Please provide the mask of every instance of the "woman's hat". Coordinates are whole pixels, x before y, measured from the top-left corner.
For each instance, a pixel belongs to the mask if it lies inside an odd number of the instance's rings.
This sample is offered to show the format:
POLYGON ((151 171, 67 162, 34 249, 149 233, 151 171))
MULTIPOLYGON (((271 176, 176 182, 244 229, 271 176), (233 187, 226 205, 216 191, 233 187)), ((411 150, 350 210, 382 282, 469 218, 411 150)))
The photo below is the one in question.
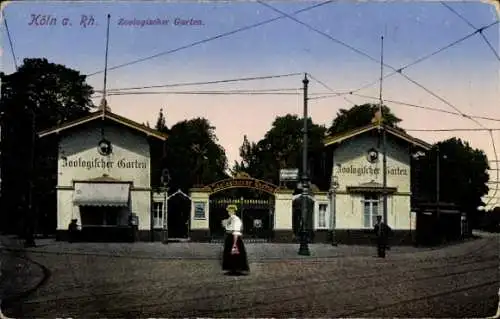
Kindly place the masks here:
POLYGON ((226 209, 227 211, 231 213, 235 213, 237 210, 237 206, 235 204, 231 204, 227 206, 226 209))

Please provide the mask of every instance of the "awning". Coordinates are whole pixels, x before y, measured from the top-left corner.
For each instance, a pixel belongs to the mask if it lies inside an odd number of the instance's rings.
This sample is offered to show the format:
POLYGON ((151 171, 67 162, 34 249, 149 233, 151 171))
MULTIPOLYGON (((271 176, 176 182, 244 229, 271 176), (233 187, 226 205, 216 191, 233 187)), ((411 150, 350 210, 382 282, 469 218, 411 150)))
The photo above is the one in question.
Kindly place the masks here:
MULTIPOLYGON (((348 192, 353 193, 383 193, 384 189, 383 185, 378 183, 374 181, 370 181, 372 182, 365 183, 355 186, 347 186, 346 188, 348 192)), ((386 187, 385 189, 386 193, 390 193, 388 194, 394 193, 397 191, 397 187, 386 187)))
POLYGON ((75 205, 84 206, 128 206, 129 202, 130 184, 126 183, 75 183, 73 202, 75 205))

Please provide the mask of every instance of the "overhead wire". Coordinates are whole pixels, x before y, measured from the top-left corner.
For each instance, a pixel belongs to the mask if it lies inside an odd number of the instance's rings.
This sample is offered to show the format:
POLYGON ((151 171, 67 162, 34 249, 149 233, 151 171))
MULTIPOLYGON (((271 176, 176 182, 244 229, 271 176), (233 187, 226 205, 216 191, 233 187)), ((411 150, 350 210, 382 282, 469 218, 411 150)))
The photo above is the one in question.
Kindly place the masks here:
MULTIPOLYGON (((167 84, 155 85, 132 87, 109 89, 106 91, 110 92, 145 89, 158 88, 166 88, 188 86, 195 86, 206 85, 227 83, 236 82, 253 81, 257 80, 272 79, 302 75, 303 73, 296 72, 294 73, 281 74, 262 76, 246 77, 218 80, 207 81, 193 82, 175 83, 167 84)), ((100 92, 99 90, 95 92, 100 92)))
MULTIPOLYGON (((498 61, 500 61, 500 57, 496 50, 495 50, 490 42, 486 37, 483 32, 484 28, 478 28, 474 25, 466 18, 449 5, 441 1, 440 3, 446 8, 458 17, 472 28, 481 35, 482 38, 492 52, 495 56, 498 61)), ((492 198, 496 197, 499 188, 500 174, 498 162, 498 155, 496 150, 496 146, 494 142, 493 130, 489 130, 490 139, 492 140, 492 146, 494 155, 496 159, 495 161, 496 165, 496 180, 494 193, 491 199, 490 197, 485 205, 486 208, 491 202, 492 198)), ((496 206, 498 203, 498 199, 495 204, 496 206)))
MULTIPOLYGON (((108 72, 114 70, 139 63, 147 61, 158 57, 170 54, 186 49, 194 47, 198 45, 206 43, 235 34, 241 32, 245 31, 264 25, 268 24, 281 19, 285 18, 285 16, 280 16, 275 18, 265 20, 261 22, 250 25, 245 26, 228 32, 223 33, 201 40, 196 41, 189 44, 178 47, 177 48, 165 51, 146 57, 135 60, 121 64, 108 68, 108 72)), ((323 6, 332 2, 334 2, 331 0, 309 6, 294 12, 291 14, 295 15, 323 6)), ((100 70, 86 75, 88 77, 90 77, 104 72, 104 70, 100 70)))
POLYGON ((463 128, 443 129, 412 129, 402 128, 406 131, 411 132, 457 132, 461 131, 468 132, 478 131, 482 132, 486 131, 490 132, 491 131, 500 131, 500 128, 463 128))
POLYGON ((472 28, 477 31, 478 31, 481 36, 492 52, 495 55, 496 59, 500 61, 500 57, 496 50, 494 48, 491 43, 485 35, 484 36, 483 30, 479 30, 482 28, 478 28, 462 15, 449 5, 442 1, 440 3, 450 11, 453 13, 472 28))
POLYGON ((145 91, 140 92, 113 92, 106 94, 109 96, 119 96, 142 95, 281 95, 298 96, 303 95, 299 92, 271 92, 261 91, 263 92, 255 91, 233 91, 235 92, 227 91, 172 91, 168 92, 162 91, 145 91))
MULTIPOLYGON (((286 16, 297 23, 302 25, 313 31, 326 37, 334 42, 344 46, 361 55, 384 66, 386 66, 393 70, 395 75, 397 73, 404 77, 409 81, 422 89, 445 104, 452 108, 463 117, 467 118, 483 128, 486 128, 480 122, 464 113, 459 109, 445 99, 403 73, 403 68, 397 69, 374 58, 364 52, 345 43, 316 28, 313 27, 277 9, 270 5, 259 0, 257 2, 266 7, 270 8, 270 9, 286 16)), ((446 49, 478 33, 482 33, 482 31, 498 23, 498 20, 486 26, 476 30, 473 33, 446 47, 446 49)), ((491 131, 490 132, 491 143, 494 149, 496 148, 494 138, 491 131)), ((414 61, 413 65, 424 60, 422 58, 414 61)), ((385 76, 383 76, 373 83, 377 83, 383 80, 385 76)), ((444 49, 438 51, 435 53, 428 56, 427 58, 444 50, 444 49)), ((497 170, 497 182, 500 177, 497 170)), ((495 159, 499 155, 494 152, 494 153, 495 159)), ((489 201, 484 205, 486 206, 492 201, 489 201)), ((495 190, 495 195, 498 190, 498 186, 495 190)), ((338 97, 338 94, 333 95, 338 97)))
MULTIPOLYGON (((458 116, 463 117, 462 113, 436 108, 405 102, 389 99, 384 99, 384 102, 387 102, 415 108, 423 109, 431 111, 444 113, 458 116)), ((495 118, 480 116, 475 115, 465 114, 468 118, 472 118, 485 120, 492 121, 500 122, 500 118, 495 118)), ((378 100, 378 97, 371 96, 360 94, 353 93, 352 95, 368 99, 378 100)))
MULTIPOLYGON (((381 64, 381 65, 386 66, 392 69, 404 77, 409 81, 424 90, 428 93, 457 111, 458 112, 463 114, 459 109, 445 99, 440 96, 413 79, 408 76, 402 72, 402 69, 397 69, 383 62, 382 62, 366 53, 344 42, 337 39, 326 33, 303 22, 292 16, 291 16, 272 6, 259 0, 257 2, 283 15, 285 15, 290 19, 326 37, 332 41, 346 47, 359 54, 371 60, 381 64)), ((470 118, 474 122, 481 126, 481 124, 474 119, 470 118)), ((466 114, 462 116, 467 117, 466 114)))

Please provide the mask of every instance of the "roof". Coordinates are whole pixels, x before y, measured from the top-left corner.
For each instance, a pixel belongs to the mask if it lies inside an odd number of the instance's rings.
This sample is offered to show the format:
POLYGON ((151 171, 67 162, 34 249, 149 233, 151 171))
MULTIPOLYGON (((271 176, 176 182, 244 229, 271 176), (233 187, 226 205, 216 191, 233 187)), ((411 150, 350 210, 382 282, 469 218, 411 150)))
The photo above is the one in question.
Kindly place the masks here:
POLYGON ((346 132, 326 137, 324 140, 324 146, 328 146, 339 143, 343 141, 373 130, 378 129, 385 128, 386 132, 398 138, 416 146, 420 147, 425 150, 430 150, 432 147, 432 145, 424 141, 411 136, 401 130, 385 125, 375 123, 346 132))
POLYGON ((140 132, 164 141, 167 139, 168 135, 164 133, 158 131, 116 114, 108 111, 104 112, 99 110, 81 118, 76 120, 67 122, 53 128, 39 132, 38 134, 39 138, 54 134, 58 134, 63 131, 76 127, 80 125, 101 119, 104 120, 106 119, 140 132))

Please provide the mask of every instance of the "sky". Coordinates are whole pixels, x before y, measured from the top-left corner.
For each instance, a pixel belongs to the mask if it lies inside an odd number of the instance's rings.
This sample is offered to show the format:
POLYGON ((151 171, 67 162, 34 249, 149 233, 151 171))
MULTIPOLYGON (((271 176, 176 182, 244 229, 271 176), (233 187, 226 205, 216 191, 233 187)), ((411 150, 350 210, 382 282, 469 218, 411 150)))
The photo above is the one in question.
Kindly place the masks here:
MULTIPOLYGON (((267 6, 257 2, 105 2, 23 2, 8 3, 2 11, 8 23, 17 64, 27 57, 45 57, 51 62, 62 64, 88 75, 87 82, 97 90, 102 90, 106 37, 106 16, 110 13, 108 91, 121 88, 292 74, 296 75, 268 79, 182 87, 146 89, 140 90, 149 94, 109 95, 108 102, 112 111, 141 123, 155 123, 159 110, 164 109, 168 127, 187 118, 206 117, 215 127, 220 144, 225 148, 230 164, 239 159, 239 148, 246 134, 251 142, 260 140, 271 125, 275 117, 289 113, 302 114, 302 97, 300 90, 305 71, 309 74, 309 113, 315 123, 329 125, 339 109, 376 100, 379 95, 381 36, 384 36, 384 76, 455 42, 452 46, 403 70, 403 75, 395 74, 383 80, 383 100, 402 121, 401 126, 414 136, 432 143, 455 136, 470 142, 471 146, 484 150, 490 160, 495 160, 494 148, 500 156, 500 131, 493 131, 495 146, 487 131, 465 132, 415 132, 410 129, 454 129, 479 128, 478 124, 464 117, 407 106, 400 102, 485 117, 500 119, 499 44, 499 23, 479 33, 459 41, 473 32, 498 20, 498 14, 492 5, 479 2, 363 2, 338 1, 327 3, 294 15, 297 11, 323 2, 303 1, 291 2, 266 2, 267 6), (285 89, 296 95, 209 95, 151 94, 160 92, 254 90, 271 90, 285 89), (190 44, 267 20, 283 16, 275 9, 290 15, 272 22, 195 45, 190 44), (363 96, 343 95, 325 98, 325 93, 354 91, 363 96), (139 22, 150 19, 164 24, 144 25, 139 22), (184 26, 175 21, 192 21, 184 26), (175 52, 161 54, 185 46, 175 52)), ((15 66, 6 30, 2 27, 2 70, 7 73, 14 72, 15 66)), ((500 128, 500 120, 478 120, 487 128, 500 128)))

